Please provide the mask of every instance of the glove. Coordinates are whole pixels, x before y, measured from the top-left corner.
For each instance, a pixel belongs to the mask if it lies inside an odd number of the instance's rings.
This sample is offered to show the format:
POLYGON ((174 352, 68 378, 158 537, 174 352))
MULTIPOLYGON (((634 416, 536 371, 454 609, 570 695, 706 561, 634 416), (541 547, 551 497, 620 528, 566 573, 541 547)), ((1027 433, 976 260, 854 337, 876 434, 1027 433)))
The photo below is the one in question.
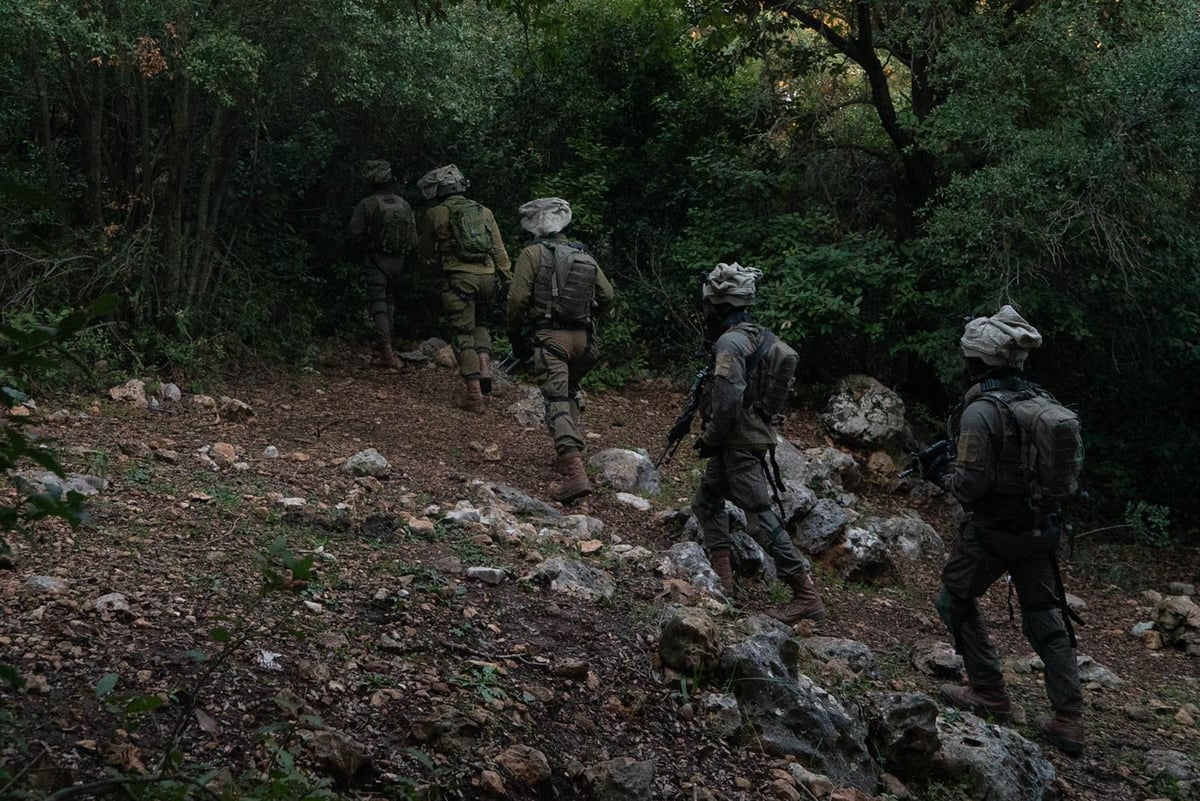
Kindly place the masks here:
POLYGON ((693 450, 695 450, 700 458, 705 459, 711 458, 719 455, 720 451, 719 446, 713 445, 706 442, 700 437, 693 444, 693 450))

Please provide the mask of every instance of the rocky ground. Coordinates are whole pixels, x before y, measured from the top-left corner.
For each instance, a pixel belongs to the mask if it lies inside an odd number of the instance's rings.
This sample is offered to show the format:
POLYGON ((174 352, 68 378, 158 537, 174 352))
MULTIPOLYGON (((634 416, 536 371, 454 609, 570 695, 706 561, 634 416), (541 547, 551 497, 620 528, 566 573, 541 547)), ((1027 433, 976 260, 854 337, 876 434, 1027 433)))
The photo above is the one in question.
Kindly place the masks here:
MULTIPOLYGON (((756 615, 782 597, 778 586, 746 577, 733 604, 714 595, 704 561, 680 543, 698 465, 685 445, 652 487, 621 496, 609 486, 569 510, 545 504, 553 478, 549 441, 518 386, 501 386, 482 418, 455 410, 456 377, 434 361, 381 372, 350 351, 334 348, 315 373, 246 376, 214 391, 248 405, 197 402, 198 385, 149 407, 109 396, 38 397, 33 430, 56 441, 65 467, 103 488, 91 498, 89 522, 75 530, 47 521, 13 541, 16 565, 0 572, 0 657, 25 679, 22 690, 0 689, 0 797, 88 797, 116 791, 131 797, 297 798, 321 793, 350 798, 853 799, 893 797, 1127 799, 1200 797, 1199 657, 1162 643, 1166 622, 1135 635, 1174 602, 1186 617, 1200 558, 1195 549, 1146 550, 1084 536, 1064 578, 1081 608, 1080 653, 1087 656, 1089 748, 1078 760, 1035 746, 1029 720, 1046 709, 1040 675, 999 585, 983 601, 1021 710, 1010 729, 935 705, 937 686, 954 675, 955 661, 931 606, 942 556, 931 530, 951 537, 947 501, 909 481, 899 485, 886 458, 834 452, 810 412, 793 413, 784 434, 800 449, 809 536, 823 537, 816 573, 830 611, 824 622, 787 631, 756 615), (891 540, 879 569, 856 570, 846 537, 878 538, 915 514, 928 523, 891 540), (371 448, 389 465, 355 464, 347 459, 371 448), (831 532, 814 528, 818 508, 836 518, 831 532)), ((656 455, 681 399, 667 383, 649 382, 590 396, 585 420, 591 451, 644 448, 656 455)))

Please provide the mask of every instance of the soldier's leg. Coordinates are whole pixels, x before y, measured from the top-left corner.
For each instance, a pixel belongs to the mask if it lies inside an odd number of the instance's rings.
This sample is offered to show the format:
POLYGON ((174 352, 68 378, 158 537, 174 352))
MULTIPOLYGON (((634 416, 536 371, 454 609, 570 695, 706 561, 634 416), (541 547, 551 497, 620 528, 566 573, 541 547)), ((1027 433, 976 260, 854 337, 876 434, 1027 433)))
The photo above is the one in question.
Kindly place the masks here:
POLYGON ((443 306, 447 323, 452 333, 452 342, 461 375, 466 380, 479 380, 479 363, 475 345, 475 310, 474 287, 468 276, 451 272, 446 278, 443 294, 443 306))
POLYGON ((580 384, 582 380, 599 361, 599 352, 591 331, 569 331, 571 345, 570 350, 568 395, 570 400, 570 415, 577 432, 581 433, 581 418, 582 408, 580 400, 580 384))
POLYGON ((733 545, 726 508, 726 498, 729 492, 723 453, 708 459, 698 490, 691 503, 691 508, 704 539, 704 544, 711 553, 719 551, 730 551, 733 545))
POLYGON ((1075 649, 1071 644, 1063 617, 1050 554, 1046 553, 1034 556, 1020 563, 1011 566, 1010 570, 1021 608, 1023 631, 1031 646, 1044 662, 1046 692, 1052 708, 1057 712, 1075 715, 1082 713, 1083 701, 1075 649))
POLYGON ((473 346, 479 360, 481 377, 485 375, 483 368, 485 361, 488 367, 486 377, 489 381, 490 392, 490 360, 492 347, 489 325, 489 318, 494 306, 496 284, 494 275, 475 275, 470 277, 475 288, 474 299, 474 325, 472 333, 473 346))
POLYGON ((772 505, 772 501, 762 460, 758 452, 735 450, 723 450, 729 485, 729 499, 746 512, 747 532, 774 558, 780 578, 810 573, 811 568, 809 560, 799 552, 772 505))
POLYGON ((978 540, 979 530, 975 527, 965 523, 961 528, 953 551, 942 572, 942 589, 934 603, 940 617, 952 636, 956 650, 962 656, 971 687, 978 689, 1002 690, 1004 686, 999 657, 988 635, 986 624, 979 610, 976 599, 1006 572, 1006 567, 984 551, 978 540))
POLYGON ((571 331, 543 330, 536 333, 540 344, 535 355, 535 361, 541 374, 541 389, 544 401, 547 427, 555 445, 556 453, 561 454, 571 451, 584 451, 584 441, 571 415, 570 380, 570 367, 571 331))
POLYGON ((372 263, 365 266, 365 277, 368 299, 368 309, 378 344, 391 342, 392 317, 389 313, 389 295, 388 290, 389 282, 387 274, 377 265, 372 263))

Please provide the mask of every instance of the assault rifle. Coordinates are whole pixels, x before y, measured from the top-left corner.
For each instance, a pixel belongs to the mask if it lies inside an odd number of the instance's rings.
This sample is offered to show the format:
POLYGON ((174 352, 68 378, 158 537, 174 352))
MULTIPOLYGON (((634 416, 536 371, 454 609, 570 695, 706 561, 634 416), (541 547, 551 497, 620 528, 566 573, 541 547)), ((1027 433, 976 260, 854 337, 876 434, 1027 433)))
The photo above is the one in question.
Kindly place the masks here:
POLYGON ((910 466, 899 474, 902 479, 914 474, 925 480, 937 483, 946 472, 950 461, 956 458, 955 442, 947 439, 942 439, 917 452, 910 455, 910 466))
POLYGON ((497 369, 505 375, 511 377, 518 368, 528 360, 520 358, 514 351, 510 351, 497 365, 497 369))
POLYGON ((704 386, 711 376, 710 369, 706 367, 698 372, 690 389, 686 406, 669 431, 667 437, 667 446, 654 464, 656 468, 672 458, 679 444, 690 432, 692 422, 699 409, 704 386))

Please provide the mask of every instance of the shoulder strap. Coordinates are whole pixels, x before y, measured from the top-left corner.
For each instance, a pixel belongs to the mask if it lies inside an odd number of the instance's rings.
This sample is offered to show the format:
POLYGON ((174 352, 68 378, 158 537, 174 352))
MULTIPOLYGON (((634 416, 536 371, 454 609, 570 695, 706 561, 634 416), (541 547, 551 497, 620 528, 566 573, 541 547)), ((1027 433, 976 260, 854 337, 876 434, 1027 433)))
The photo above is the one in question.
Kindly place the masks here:
POLYGON ((748 373, 758 365, 766 355, 775 342, 775 337, 772 331, 762 328, 763 336, 759 344, 756 348, 746 359, 746 372, 748 373))

